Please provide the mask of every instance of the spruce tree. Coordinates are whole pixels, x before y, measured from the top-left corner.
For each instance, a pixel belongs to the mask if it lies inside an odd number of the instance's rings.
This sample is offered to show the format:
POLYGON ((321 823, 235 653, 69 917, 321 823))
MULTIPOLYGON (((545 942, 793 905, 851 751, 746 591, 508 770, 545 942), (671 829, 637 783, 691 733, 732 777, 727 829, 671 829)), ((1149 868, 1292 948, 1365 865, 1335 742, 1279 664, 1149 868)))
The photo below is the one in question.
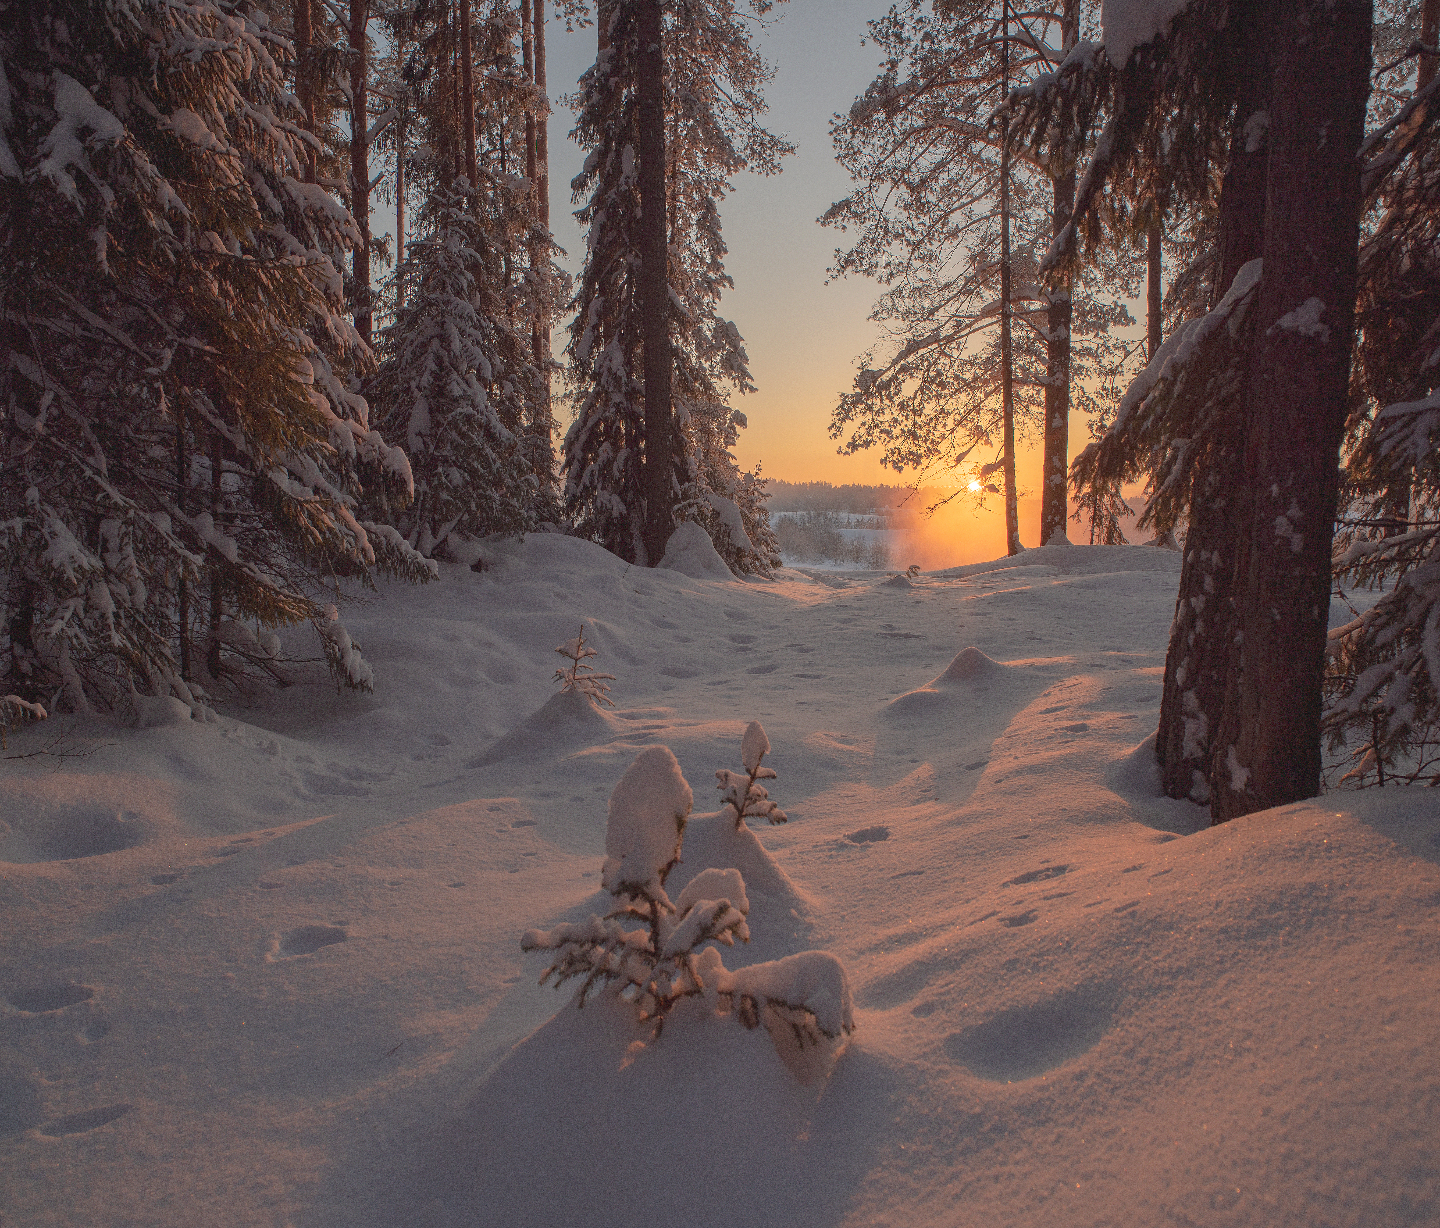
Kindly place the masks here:
POLYGON ((646 326, 661 317, 667 322, 674 428, 664 444, 668 488, 663 497, 681 516, 701 522, 732 570, 767 570, 779 563, 758 477, 741 472, 731 452, 745 417, 729 407, 729 393, 752 388, 740 333, 716 311, 729 279, 724 270, 719 206, 741 168, 771 173, 789 147, 762 128, 763 88, 770 71, 754 52, 740 7, 728 0, 678 6, 663 26, 667 137, 666 155, 667 289, 663 311, 646 312, 639 297, 643 214, 638 174, 640 10, 624 3, 600 8, 598 61, 580 82, 576 136, 593 151, 572 187, 586 202, 576 216, 588 227, 587 254, 571 329, 569 377, 577 405, 576 418, 565 439, 565 503, 578 531, 631 561, 659 562, 645 538, 646 510, 661 495, 647 493, 645 474, 652 445, 645 408, 646 326))
POLYGON ((10 6, 0 13, 0 299, 1 559, 8 658, 4 688, 32 697, 59 692, 72 710, 120 703, 133 688, 194 698, 189 679, 274 663, 253 631, 308 619, 329 624, 321 577, 368 575, 376 566, 423 578, 431 571, 391 530, 356 518, 362 490, 386 485, 403 500, 410 484, 408 462, 369 423, 368 405, 351 387, 371 361, 366 346, 342 315, 342 279, 331 256, 361 238, 352 218, 323 188, 304 179, 300 113, 285 86, 281 61, 290 50, 261 13, 217 0, 74 0, 45 6, 10 6), (190 645, 205 640, 204 662, 190 645))

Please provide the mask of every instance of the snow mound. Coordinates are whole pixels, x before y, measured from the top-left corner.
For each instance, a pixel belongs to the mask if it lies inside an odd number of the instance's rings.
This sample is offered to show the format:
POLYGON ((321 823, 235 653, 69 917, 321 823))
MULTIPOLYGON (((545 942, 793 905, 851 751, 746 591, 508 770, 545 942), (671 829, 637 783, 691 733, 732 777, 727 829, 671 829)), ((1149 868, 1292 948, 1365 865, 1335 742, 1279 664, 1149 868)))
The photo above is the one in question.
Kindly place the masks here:
POLYGON ((481 768, 508 758, 532 759, 562 754, 574 748, 609 741, 625 733, 626 729, 579 690, 557 692, 543 705, 465 765, 471 769, 481 768))
POLYGON ((962 650, 930 685, 934 686, 952 684, 995 676, 1006 668, 988 656, 978 648, 971 646, 962 650))
POLYGON ((682 522, 672 533, 659 566, 679 572, 693 579, 733 580, 734 576, 716 551, 710 537, 701 526, 693 522, 682 522))
POLYGON ((988 682, 1006 677, 1007 667, 991 658, 973 645, 961 651, 940 674, 924 686, 900 695, 885 705, 884 712, 897 717, 916 717, 952 707, 960 696, 955 692, 959 689, 986 691, 988 682))
POLYGON ((713 813, 692 815, 686 826, 683 859, 667 879, 668 888, 683 892, 694 879, 708 870, 738 869, 744 881, 749 899, 750 943, 726 953, 726 962, 734 967, 791 954, 809 928, 810 903, 747 825, 736 826, 729 808, 713 813))
POLYGON ((192 707, 175 696, 142 696, 136 695, 133 701, 136 728, 147 729, 183 724, 188 725, 192 719, 192 707))
POLYGON ((883 582, 877 587, 882 587, 908 590, 913 588, 914 586, 908 578, 901 574, 898 574, 883 582))

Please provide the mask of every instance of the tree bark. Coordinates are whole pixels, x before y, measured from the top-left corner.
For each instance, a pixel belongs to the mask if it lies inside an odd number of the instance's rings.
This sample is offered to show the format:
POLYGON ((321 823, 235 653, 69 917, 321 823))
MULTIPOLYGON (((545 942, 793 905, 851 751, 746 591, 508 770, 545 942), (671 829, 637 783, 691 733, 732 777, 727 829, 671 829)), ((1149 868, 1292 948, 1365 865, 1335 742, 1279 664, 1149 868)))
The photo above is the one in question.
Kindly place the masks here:
POLYGON ((361 238, 352 251, 352 269, 355 328, 368 347, 373 338, 373 310, 370 269, 370 181, 368 173, 368 58, 366 40, 369 12, 368 0, 350 0, 348 36, 350 59, 351 108, 350 112, 351 210, 361 238))
MULTIPOLYGON (((1016 555, 1023 550, 1019 537, 1013 401, 1012 304, 1010 233, 1010 158, 1008 146, 1008 113, 1004 113, 1001 122, 1000 188, 1001 232, 1001 377, 1003 431, 1003 467, 1007 555, 1016 555)), ((1009 75, 1009 43, 1008 38, 1009 0, 1002 0, 1002 100, 1008 97, 1009 75)))
MULTIPOLYGON (((1440 0, 1424 0, 1422 7, 1420 41, 1427 47, 1436 47, 1440 34, 1440 0)), ((1427 53, 1420 55, 1417 70, 1417 82, 1416 93, 1423 89, 1433 80, 1440 65, 1440 55, 1427 53)))
POLYGON ((1331 552, 1353 340, 1361 193, 1359 151, 1370 85, 1371 5, 1367 0, 1292 0, 1281 6, 1271 106, 1262 279, 1256 304, 1257 348, 1246 391, 1245 484, 1251 493, 1248 525, 1236 574, 1238 644, 1227 687, 1222 722, 1212 749, 1212 819, 1216 822, 1316 795, 1320 788, 1322 683, 1331 583, 1331 552))
POLYGON ((673 367, 669 329, 669 300, 664 88, 665 70, 661 0, 635 0, 637 19, 637 145, 641 207, 639 295, 644 334, 643 345, 646 516, 643 542, 649 567, 659 563, 674 525, 673 461, 675 448, 671 382, 673 367))
MULTIPOLYGON (((1216 413, 1205 455, 1198 461, 1189 499, 1189 520, 1175 613, 1168 645, 1156 749, 1166 795, 1205 803, 1212 797, 1209 779, 1212 737, 1221 720, 1233 638, 1233 587, 1246 495, 1237 478, 1242 465, 1244 409, 1240 393, 1216 413)), ((1209 304, 1213 309, 1245 263, 1261 255, 1265 212, 1268 145, 1247 133, 1247 119, 1268 108, 1272 81, 1266 0, 1250 0, 1236 13, 1238 54, 1244 57, 1226 170, 1219 202, 1216 265, 1209 304)))
POLYGON ((472 47, 471 42, 471 13, 470 0, 459 0, 459 47, 461 75, 461 115, 464 146, 465 172, 472 188, 478 187, 478 165, 477 161, 472 47))
MULTIPOLYGON (((183 560, 180 564, 177 585, 177 612, 180 677, 188 682, 192 676, 190 625, 190 588, 188 575, 183 560)), ((188 515, 188 489, 190 462, 186 429, 186 418, 183 403, 177 399, 173 402, 176 418, 175 437, 176 485, 176 507, 182 515, 188 515)))
MULTIPOLYGON (((1070 368, 1073 277, 1067 272, 1062 283, 1050 291, 1047 318, 1047 367, 1044 392, 1045 404, 1044 447, 1040 544, 1048 544, 1057 531, 1064 533, 1068 520, 1068 421, 1070 409, 1070 368)), ((1066 166, 1053 181, 1052 237, 1059 235, 1073 214, 1076 179, 1073 151, 1067 151, 1066 166)), ((1079 0, 1064 0, 1062 19, 1062 43, 1067 52, 1077 44, 1079 33, 1079 0)))
MULTIPOLYGON (((540 224, 548 234, 550 227, 548 128, 548 106, 545 29, 546 25, 545 0, 533 0, 534 82, 538 91, 545 99, 545 112, 536 119, 536 194, 540 224)), ((553 432, 552 387, 550 367, 552 356, 551 328, 549 318, 541 318, 536 345, 536 361, 543 374, 542 399, 543 427, 547 441, 553 432)))
POLYGON ((1161 345, 1162 337, 1162 227, 1158 216, 1147 229, 1147 358, 1153 359, 1161 345))
POLYGON ((405 259, 406 239, 406 209, 405 205, 406 179, 408 100, 407 96, 402 98, 397 118, 396 193, 396 298, 397 312, 404 308, 406 299, 405 282, 402 268, 405 259))

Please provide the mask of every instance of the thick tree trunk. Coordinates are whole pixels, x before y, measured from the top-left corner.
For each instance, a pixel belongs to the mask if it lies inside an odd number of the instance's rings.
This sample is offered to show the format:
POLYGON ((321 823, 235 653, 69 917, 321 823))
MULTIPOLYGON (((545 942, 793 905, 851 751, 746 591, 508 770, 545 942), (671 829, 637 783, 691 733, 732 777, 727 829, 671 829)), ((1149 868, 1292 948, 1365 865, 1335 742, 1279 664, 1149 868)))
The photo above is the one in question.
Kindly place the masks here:
POLYGON ((469 0, 459 0, 459 46, 461 77, 461 115, 464 146, 465 173, 472 187, 478 186, 478 174, 473 77, 473 61, 471 41, 471 9, 469 0))
MULTIPOLYGON (((1045 386, 1045 415, 1040 544, 1048 544, 1056 532, 1064 533, 1068 520, 1068 421, 1070 409, 1070 369, 1073 278, 1067 273, 1062 283, 1050 291, 1047 318, 1047 366, 1045 386)), ((1053 181, 1052 237, 1060 233, 1073 214, 1076 179, 1073 158, 1067 157, 1065 170, 1053 181)), ((1079 0, 1065 0, 1062 17, 1062 42, 1067 52, 1079 41, 1079 0)))
POLYGON ((1320 790, 1322 681, 1331 585, 1331 548, 1339 482, 1338 453, 1343 438, 1353 337, 1361 190, 1358 157, 1370 84, 1371 4, 1366 0, 1290 0, 1281 10, 1272 96, 1262 279, 1256 305, 1257 345, 1246 393, 1245 483, 1252 499, 1235 587, 1238 639, 1211 769, 1214 822, 1315 795, 1320 790))
POLYGON ((645 518, 644 543, 647 565, 654 566, 661 560, 674 523, 673 460, 675 448, 671 383, 673 367, 669 329, 669 307, 664 87, 665 73, 661 0, 633 0, 637 10, 637 136, 641 206, 639 294, 644 333, 645 518))
POLYGON ((356 330, 368 346, 373 340, 373 310, 370 269, 370 181, 368 173, 368 59, 366 40, 369 13, 368 0, 351 0, 349 15, 349 31, 351 106, 350 116, 351 210, 361 237, 352 252, 352 275, 354 286, 354 321, 356 330))
MULTIPOLYGON (((1013 399, 1012 304, 1012 277, 1010 243, 1010 159, 1008 147, 1008 112, 1001 120, 1000 189, 1001 231, 1001 378, 1003 433, 1002 454, 1007 555, 1014 556, 1022 551, 1019 535, 1013 399)), ((1002 99, 1008 97, 1009 73, 1009 44, 1008 40, 1009 0, 1003 1, 1002 61, 1002 99)))
MULTIPOLYGON (((1175 614, 1168 647, 1156 748, 1166 795, 1204 803, 1210 799, 1210 747, 1222 713, 1233 638, 1232 589, 1244 516, 1245 492, 1237 479, 1242 466, 1244 407, 1241 393, 1216 413, 1205 455, 1198 463, 1191 487, 1189 521, 1175 614)), ((1260 256, 1265 215, 1267 147, 1264 141, 1253 142, 1246 128, 1248 118, 1268 108, 1271 84, 1266 0, 1252 0, 1236 13, 1241 25, 1237 44, 1246 58, 1219 205, 1217 253, 1210 305, 1213 309, 1245 263, 1260 256)))

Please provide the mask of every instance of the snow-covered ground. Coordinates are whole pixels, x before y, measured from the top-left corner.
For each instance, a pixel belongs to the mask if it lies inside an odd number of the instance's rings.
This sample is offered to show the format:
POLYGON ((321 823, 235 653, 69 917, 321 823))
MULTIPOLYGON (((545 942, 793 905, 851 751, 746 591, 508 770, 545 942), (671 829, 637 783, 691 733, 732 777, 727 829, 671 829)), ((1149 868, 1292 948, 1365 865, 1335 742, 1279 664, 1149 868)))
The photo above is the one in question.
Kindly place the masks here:
MULTIPOLYGON (((276 1226, 585 1225, 1388 1225, 1440 1223, 1440 803, 1419 789, 1340 793, 1210 830, 1203 810, 1157 797, 1149 750, 1179 556, 1157 549, 1056 547, 896 583, 881 576, 741 582, 635 569, 575 539, 534 535, 482 574, 451 567, 428 588, 387 587, 346 619, 377 674, 374 696, 339 695, 319 677, 198 721, 131 729, 59 718, 10 738, 11 756, 50 744, 87 756, 6 759, 0 773, 0 1217, 6 1228, 36 1225, 276 1226), (730 968, 815 947, 847 965, 858 1026, 827 1080, 801 1084, 761 1028, 682 1008, 653 1044, 625 1007, 536 986, 545 957, 520 954, 519 935, 599 910, 607 797, 642 748, 670 746, 704 811, 717 807, 714 770, 739 767, 742 730, 763 721, 788 825, 760 828, 748 945, 723 952, 730 968), (583 625, 613 683, 614 712, 549 702, 558 645, 583 625)), ((689 874, 724 841, 696 839, 689 874)))

